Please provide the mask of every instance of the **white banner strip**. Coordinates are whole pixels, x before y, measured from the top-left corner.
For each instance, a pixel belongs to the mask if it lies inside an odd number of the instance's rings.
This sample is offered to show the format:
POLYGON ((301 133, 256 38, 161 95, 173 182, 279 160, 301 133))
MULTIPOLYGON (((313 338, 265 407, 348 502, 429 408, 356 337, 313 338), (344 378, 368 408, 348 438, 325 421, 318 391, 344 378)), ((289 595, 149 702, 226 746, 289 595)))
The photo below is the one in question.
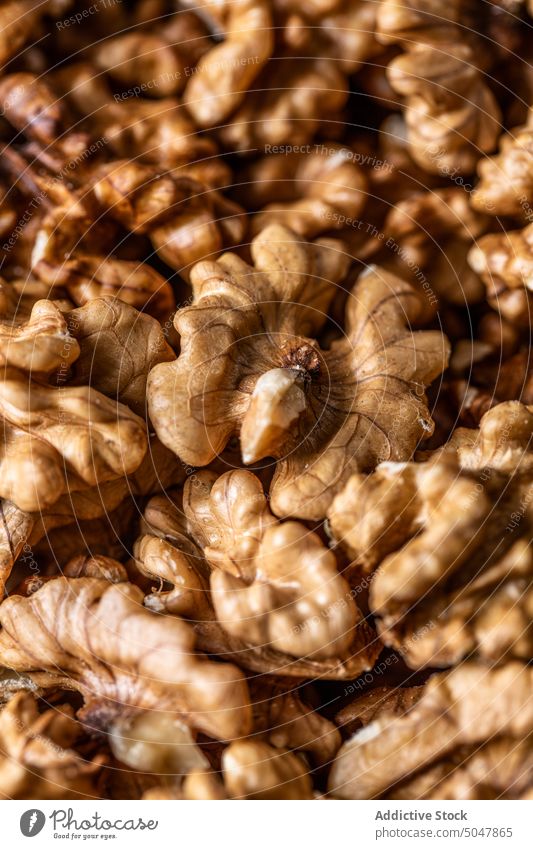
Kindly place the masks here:
POLYGON ((259 802, 105 801, 4 801, 2 805, 2 847, 56 847, 66 844, 141 847, 189 847, 201 849, 289 849, 292 845, 309 849, 330 849, 333 844, 344 849, 367 849, 370 845, 382 849, 409 849, 497 847, 501 849, 533 849, 532 824, 533 802, 506 801, 405 803, 364 801, 259 802))

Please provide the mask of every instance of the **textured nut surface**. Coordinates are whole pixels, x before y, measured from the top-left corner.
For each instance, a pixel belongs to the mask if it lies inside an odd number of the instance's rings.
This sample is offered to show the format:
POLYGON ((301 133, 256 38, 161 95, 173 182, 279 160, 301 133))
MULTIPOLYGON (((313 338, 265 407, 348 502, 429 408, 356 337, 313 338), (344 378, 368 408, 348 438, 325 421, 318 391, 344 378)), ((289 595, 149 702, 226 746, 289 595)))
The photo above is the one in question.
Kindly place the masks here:
POLYGON ((228 472, 218 479, 207 472, 198 475, 199 486, 185 485, 184 508, 192 533, 213 570, 210 577, 211 594, 218 622, 230 634, 263 648, 309 661, 345 662, 352 667, 357 661, 356 654, 361 653, 361 667, 365 667, 379 650, 371 641, 372 634, 351 596, 349 584, 338 572, 334 554, 326 549, 320 539, 301 523, 279 521, 272 515, 258 478, 246 471, 228 472))
POLYGON ((231 436, 240 432, 242 457, 246 464, 270 456, 279 459, 271 490, 274 513, 321 520, 334 493, 356 467, 367 472, 383 459, 407 459, 424 432, 431 432, 432 425, 423 390, 442 370, 447 360, 448 343, 439 332, 414 332, 406 325, 420 309, 420 298, 405 282, 374 267, 360 277, 348 302, 345 337, 323 352, 310 337, 324 323, 324 312, 334 293, 333 283, 342 276, 344 262, 334 243, 301 244, 289 231, 273 225, 253 241, 254 270, 232 255, 226 255, 217 264, 203 263, 193 269, 194 304, 177 312, 176 325, 181 334, 182 352, 174 363, 158 365, 150 372, 148 389, 149 409, 160 439, 189 464, 207 465, 226 445, 231 436))
POLYGON ((384 642, 401 651, 410 666, 450 666, 473 652, 491 662, 500 662, 507 657, 529 658, 531 651, 531 612, 533 608, 530 586, 533 564, 530 548, 531 455, 532 415, 529 409, 517 403, 500 405, 484 415, 479 432, 457 429, 449 448, 428 463, 385 464, 370 478, 354 477, 332 505, 329 522, 339 541, 345 538, 350 554, 368 568, 379 566, 370 586, 370 606, 377 618, 379 632, 384 642))
MULTIPOLYGON (((397 798, 414 775, 422 773, 418 786, 411 789, 409 798, 431 798, 431 793, 443 777, 454 773, 454 751, 458 754, 458 768, 461 773, 461 761, 469 760, 469 749, 476 760, 479 746, 494 738, 498 741, 516 741, 529 736, 533 719, 530 694, 531 672, 526 665, 511 663, 498 669, 492 669, 471 663, 433 677, 427 685, 421 698, 404 716, 396 717, 386 713, 357 733, 342 746, 331 771, 329 781, 330 792, 336 797, 357 799, 378 798, 397 798)), ((477 786, 477 798, 484 798, 485 784, 498 786, 498 778, 484 772, 477 786)), ((514 781, 525 778, 518 772, 508 777, 508 788, 512 793, 514 781)), ((515 765, 521 768, 520 757, 515 765)))
POLYGON ((12 669, 31 671, 33 679, 49 686, 58 684, 79 690, 85 698, 84 719, 89 725, 105 728, 109 721, 124 705, 133 710, 165 710, 183 718, 191 726, 217 738, 228 738, 245 733, 249 729, 250 717, 247 689, 242 674, 234 666, 213 662, 194 652, 194 636, 191 627, 176 618, 165 621, 142 607, 142 591, 127 583, 111 585, 105 580, 94 578, 57 578, 50 581, 28 599, 16 595, 3 602, 0 611, 0 660, 12 669))
POLYGON ((150 501, 145 512, 142 531, 134 546, 137 568, 148 577, 165 581, 170 589, 154 586, 143 602, 151 609, 184 616, 194 623, 200 649, 230 659, 251 670, 299 677, 308 675, 334 679, 350 678, 371 667, 382 647, 352 599, 351 587, 338 572, 335 559, 314 533, 298 522, 280 522, 270 512, 258 478, 244 470, 219 476, 203 471, 185 486, 183 509, 159 496, 150 501))

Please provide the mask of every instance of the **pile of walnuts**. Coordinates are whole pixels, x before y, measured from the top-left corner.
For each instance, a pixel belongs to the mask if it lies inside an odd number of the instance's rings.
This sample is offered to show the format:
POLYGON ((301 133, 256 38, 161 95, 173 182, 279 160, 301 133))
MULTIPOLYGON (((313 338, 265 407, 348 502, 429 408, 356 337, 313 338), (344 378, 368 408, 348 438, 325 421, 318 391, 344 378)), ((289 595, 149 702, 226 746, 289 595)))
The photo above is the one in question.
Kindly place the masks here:
POLYGON ((64 0, 16 0, 0 4, 0 420, 0 797, 20 799, 532 799, 533 793, 533 100, 532 3, 467 0, 206 0, 144 0, 82 4, 64 0))

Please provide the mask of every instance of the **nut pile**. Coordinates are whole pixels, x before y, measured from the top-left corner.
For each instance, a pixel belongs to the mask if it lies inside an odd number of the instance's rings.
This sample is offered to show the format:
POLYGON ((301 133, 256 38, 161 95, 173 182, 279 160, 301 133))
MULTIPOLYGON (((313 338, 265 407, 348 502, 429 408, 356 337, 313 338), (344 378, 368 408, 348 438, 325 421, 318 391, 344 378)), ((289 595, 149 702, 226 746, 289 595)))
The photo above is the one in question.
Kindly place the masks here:
POLYGON ((0 254, 0 797, 8 799, 533 799, 533 413, 533 104, 532 3, 465 0, 206 0, 13 1, 0 4, 0 254))

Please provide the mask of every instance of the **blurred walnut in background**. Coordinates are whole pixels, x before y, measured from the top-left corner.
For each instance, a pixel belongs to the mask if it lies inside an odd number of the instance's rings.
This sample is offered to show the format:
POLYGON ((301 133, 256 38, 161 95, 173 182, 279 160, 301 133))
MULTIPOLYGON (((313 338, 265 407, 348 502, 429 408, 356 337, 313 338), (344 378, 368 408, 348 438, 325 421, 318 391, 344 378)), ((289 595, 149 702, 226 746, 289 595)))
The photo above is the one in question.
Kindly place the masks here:
POLYGON ((493 150, 501 130, 501 114, 497 101, 486 80, 485 72, 494 52, 483 36, 488 6, 484 7, 472 0, 456 0, 452 4, 439 0, 384 0, 379 6, 377 16, 377 38, 384 43, 400 45, 404 53, 391 61, 387 72, 391 86, 403 96, 409 143, 415 161, 431 173, 449 173, 470 174, 481 154, 493 150))
POLYGON ((530 797, 533 765, 530 740, 532 718, 530 692, 532 671, 526 666, 515 661, 495 670, 472 662, 431 678, 416 702, 402 715, 397 716, 386 701, 372 722, 358 731, 341 748, 330 772, 329 787, 332 796, 351 799, 381 798, 396 799, 473 799, 530 797))

